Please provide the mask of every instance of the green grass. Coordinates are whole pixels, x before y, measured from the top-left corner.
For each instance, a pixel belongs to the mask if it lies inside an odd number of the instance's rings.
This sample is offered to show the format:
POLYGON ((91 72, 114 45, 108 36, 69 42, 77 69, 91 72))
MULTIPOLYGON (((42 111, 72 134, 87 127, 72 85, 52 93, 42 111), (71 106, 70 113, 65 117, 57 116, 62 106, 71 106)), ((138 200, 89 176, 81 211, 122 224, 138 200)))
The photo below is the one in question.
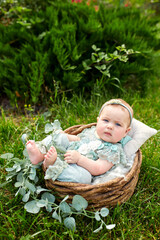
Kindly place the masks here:
MULTIPOLYGON (((93 230, 100 226, 98 222, 89 219, 83 216, 76 216, 77 230, 73 233, 64 227, 64 225, 53 219, 45 210, 35 215, 26 212, 20 197, 15 195, 16 190, 12 181, 0 189, 0 239, 19 239, 23 240, 34 239, 79 239, 101 239, 135 240, 150 239, 157 240, 159 235, 159 206, 160 163, 159 153, 160 135, 159 133, 147 141, 141 148, 143 156, 143 160, 138 183, 135 189, 134 195, 125 203, 120 206, 110 209, 110 214, 105 219, 106 224, 115 223, 116 227, 111 230, 102 229, 99 233, 93 233, 93 230)), ((36 124, 41 129, 44 127, 46 120, 42 114, 33 115, 32 112, 26 116, 16 116, 2 110, 2 115, 0 118, 0 154, 8 152, 12 152, 18 157, 22 157, 23 145, 20 138, 23 133, 30 130, 32 131, 31 136, 42 137, 36 134, 36 124)), ((75 124, 95 122, 100 107, 102 103, 109 99, 109 97, 97 95, 93 93, 90 101, 86 101, 81 97, 74 96, 70 102, 65 99, 59 105, 52 104, 48 109, 52 114, 49 120, 59 119, 64 129, 75 124)), ((153 81, 152 87, 149 93, 145 98, 141 98, 138 94, 133 95, 125 94, 120 96, 133 105, 135 118, 156 129, 160 129, 160 114, 159 116, 160 103, 159 99, 160 93, 160 88, 159 79, 153 81)), ((0 183, 5 182, 6 173, 4 168, 7 164, 5 160, 0 159, 0 183)))

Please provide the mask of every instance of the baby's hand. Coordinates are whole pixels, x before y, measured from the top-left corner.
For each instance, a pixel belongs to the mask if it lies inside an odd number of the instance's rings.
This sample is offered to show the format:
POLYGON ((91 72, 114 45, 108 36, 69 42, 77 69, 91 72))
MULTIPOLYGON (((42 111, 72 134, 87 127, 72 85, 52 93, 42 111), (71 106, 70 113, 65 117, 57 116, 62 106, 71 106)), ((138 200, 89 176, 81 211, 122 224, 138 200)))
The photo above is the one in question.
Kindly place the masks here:
POLYGON ((78 152, 74 150, 68 150, 64 155, 64 160, 68 163, 78 163, 79 159, 81 158, 81 154, 78 152))

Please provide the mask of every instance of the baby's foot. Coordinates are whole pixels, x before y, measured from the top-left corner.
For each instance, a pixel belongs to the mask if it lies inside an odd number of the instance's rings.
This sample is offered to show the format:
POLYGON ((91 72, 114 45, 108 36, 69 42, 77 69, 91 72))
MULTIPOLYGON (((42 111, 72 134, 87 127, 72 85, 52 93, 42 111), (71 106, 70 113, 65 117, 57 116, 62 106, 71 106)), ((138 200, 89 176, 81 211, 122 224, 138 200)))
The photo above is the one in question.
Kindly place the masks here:
POLYGON ((57 153, 55 147, 51 146, 49 150, 45 156, 43 164, 45 169, 49 167, 49 165, 53 165, 55 162, 57 158, 57 153))
POLYGON ((29 140, 26 144, 26 148, 30 159, 31 163, 35 165, 43 161, 44 157, 45 156, 41 153, 36 145, 36 144, 33 140, 29 140))

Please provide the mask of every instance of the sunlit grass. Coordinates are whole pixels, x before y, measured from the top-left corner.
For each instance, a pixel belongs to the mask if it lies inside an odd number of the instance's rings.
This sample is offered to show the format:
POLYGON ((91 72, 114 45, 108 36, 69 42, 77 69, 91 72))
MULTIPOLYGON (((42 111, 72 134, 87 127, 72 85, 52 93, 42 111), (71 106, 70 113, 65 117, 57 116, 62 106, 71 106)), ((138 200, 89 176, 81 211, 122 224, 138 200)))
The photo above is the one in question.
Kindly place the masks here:
MULTIPOLYGON (((0 189, 0 239, 19 239, 23 240, 34 239, 99 239, 123 239, 127 240, 148 239, 152 239, 157 240, 159 235, 159 200, 160 168, 159 153, 160 135, 159 133, 150 139, 141 147, 143 158, 139 180, 133 196, 125 203, 120 206, 110 209, 110 214, 105 220, 106 224, 115 223, 116 227, 112 230, 103 229, 97 234, 92 231, 99 226, 96 221, 77 216, 76 218, 77 228, 76 232, 72 233, 57 221, 52 218, 45 210, 35 215, 26 212, 19 196, 15 197, 15 191, 14 184, 12 181, 0 189)), ((41 114, 34 116, 32 112, 29 116, 19 116, 15 117, 3 111, 0 120, 0 154, 8 152, 12 152, 18 157, 22 157, 22 152, 24 147, 20 138, 25 131, 31 130, 31 137, 37 134, 36 129, 37 123, 39 131, 43 129, 47 120, 44 116, 41 114)), ((92 100, 87 101, 80 97, 74 96, 72 100, 62 102, 58 106, 53 104, 46 110, 51 112, 51 116, 47 119, 52 122, 55 119, 60 119, 63 129, 76 124, 95 122, 97 117, 100 105, 110 98, 105 96, 96 97, 92 95, 92 100)), ((160 105, 159 99, 160 93, 158 80, 155 80, 151 91, 146 97, 142 98, 138 95, 132 96, 128 94, 124 94, 120 96, 133 105, 135 118, 156 129, 160 129, 160 117, 159 113, 160 105)), ((6 174, 4 167, 7 163, 4 159, 0 159, 0 184, 4 183, 6 174)))

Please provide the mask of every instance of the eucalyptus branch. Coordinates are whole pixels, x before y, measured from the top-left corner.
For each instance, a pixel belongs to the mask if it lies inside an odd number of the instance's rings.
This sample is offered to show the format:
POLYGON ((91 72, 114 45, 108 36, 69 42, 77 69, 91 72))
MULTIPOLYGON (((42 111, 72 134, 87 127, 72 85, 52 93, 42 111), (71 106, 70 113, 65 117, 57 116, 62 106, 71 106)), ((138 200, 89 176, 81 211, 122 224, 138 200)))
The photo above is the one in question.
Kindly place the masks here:
MULTIPOLYGON (((95 220, 100 222, 100 227, 93 231, 97 232, 101 230, 103 226, 107 229, 111 229, 115 227, 115 224, 108 225, 107 226, 102 218, 106 217, 109 213, 109 209, 105 207, 98 211, 94 212, 87 210, 88 205, 88 201, 81 196, 77 195, 73 196, 72 202, 70 203, 67 202, 69 196, 64 197, 58 205, 56 202, 56 197, 52 194, 51 190, 44 188, 39 185, 40 183, 37 170, 41 170, 41 163, 37 165, 33 165, 30 161, 29 157, 25 149, 23 152, 24 158, 22 159, 16 158, 12 153, 8 153, 0 155, 0 158, 6 159, 9 163, 9 167, 11 164, 12 166, 5 169, 9 173, 6 177, 7 182, 5 184, 9 183, 13 179, 15 182, 14 186, 18 189, 15 194, 16 195, 20 194, 22 198, 22 202, 24 202, 24 207, 26 211, 33 214, 37 214, 43 207, 48 212, 52 214, 52 218, 57 220, 65 225, 69 230, 76 231, 76 222, 73 216, 79 215, 87 217, 91 219, 95 219, 95 220)), ((46 124, 45 129, 45 134, 51 131, 55 131, 60 128, 58 120, 53 123, 55 124, 46 124)), ((23 136, 22 140, 25 141, 26 136, 23 136)), ((4 187, 3 183, 0 187, 4 187)), ((64 149, 60 149, 61 151, 64 149)))

